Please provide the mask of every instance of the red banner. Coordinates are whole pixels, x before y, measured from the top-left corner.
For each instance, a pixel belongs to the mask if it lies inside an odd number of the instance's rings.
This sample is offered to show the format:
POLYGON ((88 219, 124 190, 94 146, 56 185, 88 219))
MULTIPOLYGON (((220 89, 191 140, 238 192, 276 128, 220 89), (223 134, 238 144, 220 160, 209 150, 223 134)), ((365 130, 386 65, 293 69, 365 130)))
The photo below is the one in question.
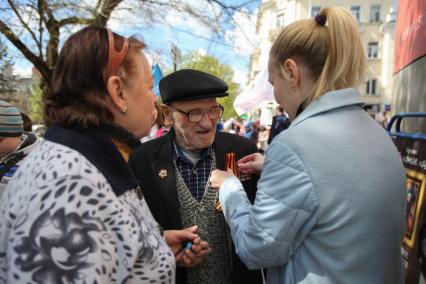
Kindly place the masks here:
POLYGON ((410 63, 426 54, 426 0, 398 0, 398 9, 396 27, 394 73, 399 71, 410 63))

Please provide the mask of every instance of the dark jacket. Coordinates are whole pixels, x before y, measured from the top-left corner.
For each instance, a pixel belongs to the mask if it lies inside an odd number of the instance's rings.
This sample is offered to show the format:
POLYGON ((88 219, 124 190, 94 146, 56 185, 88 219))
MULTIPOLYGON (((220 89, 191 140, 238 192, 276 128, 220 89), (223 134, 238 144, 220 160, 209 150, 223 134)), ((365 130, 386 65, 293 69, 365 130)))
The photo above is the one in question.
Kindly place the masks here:
MULTIPOLYGON (((182 229, 182 222, 180 216, 178 196, 176 186, 175 171, 173 165, 173 155, 172 136, 175 132, 171 131, 166 135, 160 138, 152 140, 142 144, 131 156, 129 160, 129 164, 135 175, 141 182, 141 186, 144 197, 155 219, 165 230, 174 229, 182 229), (160 170, 164 173, 165 169, 167 171, 167 175, 164 179, 159 176, 160 170)), ((215 138, 213 145, 216 156, 216 167, 221 170, 225 170, 225 154, 231 152, 235 153, 237 160, 247 155, 257 151, 256 145, 250 141, 242 137, 232 134, 217 132, 215 138)), ((233 283, 262 283, 260 271, 249 271, 236 255, 234 249, 232 249, 233 253, 232 264, 233 262, 233 283)), ((258 176, 254 176, 251 180, 243 181, 243 185, 251 202, 254 202, 258 176)), ((176 283, 185 283, 185 279, 186 269, 178 267, 176 277, 176 283)))
POLYGON ((272 120, 272 123, 268 140, 268 146, 272 141, 272 139, 284 130, 288 128, 290 124, 290 121, 287 116, 283 114, 279 114, 279 115, 274 116, 272 120))

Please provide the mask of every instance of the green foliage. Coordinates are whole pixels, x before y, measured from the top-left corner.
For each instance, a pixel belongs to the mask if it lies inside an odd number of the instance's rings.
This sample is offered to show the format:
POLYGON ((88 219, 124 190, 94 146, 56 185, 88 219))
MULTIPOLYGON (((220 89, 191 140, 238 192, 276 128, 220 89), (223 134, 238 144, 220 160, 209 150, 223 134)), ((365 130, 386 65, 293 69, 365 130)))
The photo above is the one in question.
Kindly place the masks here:
POLYGON ((181 69, 188 68, 198 70, 215 75, 225 81, 228 85, 229 89, 228 88, 229 96, 227 97, 217 99, 219 103, 224 106, 225 109, 223 117, 224 121, 230 117, 236 117, 237 115, 233 106, 233 102, 238 94, 240 86, 236 83, 232 81, 234 73, 232 69, 229 65, 223 64, 216 58, 212 56, 207 55, 203 55, 196 51, 191 53, 190 53, 183 56, 180 66, 181 69))
POLYGON ((31 89, 31 95, 29 98, 29 104, 30 108, 29 115, 34 124, 42 124, 43 122, 43 109, 42 94, 43 92, 40 86, 40 84, 39 80, 36 80, 33 85, 31 89))

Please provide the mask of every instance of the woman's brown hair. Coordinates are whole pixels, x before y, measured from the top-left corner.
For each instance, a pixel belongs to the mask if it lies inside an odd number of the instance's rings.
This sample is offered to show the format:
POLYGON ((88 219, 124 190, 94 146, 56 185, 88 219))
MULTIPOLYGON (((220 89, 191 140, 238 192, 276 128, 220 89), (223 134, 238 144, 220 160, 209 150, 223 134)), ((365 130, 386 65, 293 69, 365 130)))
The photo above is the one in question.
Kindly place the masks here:
POLYGON ((325 93, 331 91, 351 87, 355 87, 362 82, 363 73, 365 68, 365 57, 363 48, 359 33, 359 28, 355 19, 349 11, 340 7, 323 8, 315 19, 300 20, 291 24, 283 29, 271 48, 270 57, 276 68, 280 69, 283 62, 287 59, 291 58, 302 63, 310 69, 310 74, 316 82, 314 93, 304 103, 305 106, 317 99, 325 93))
MULTIPOLYGON (((107 106, 106 74, 109 57, 109 46, 108 31, 106 28, 98 26, 89 26, 69 37, 62 48, 60 53, 53 73, 52 82, 52 93, 47 93, 43 98, 45 107, 44 112, 44 117, 46 125, 57 124, 65 127, 74 124, 79 124, 84 126, 91 125, 97 126, 103 122, 113 122, 114 118, 112 113, 107 106)), ((134 52, 138 52, 145 47, 144 43, 135 39, 129 39, 129 47, 122 64, 117 73, 125 82, 133 73, 134 65, 132 60, 134 52)), ((125 38, 113 33, 114 49, 117 51, 121 50, 125 42, 125 38)))

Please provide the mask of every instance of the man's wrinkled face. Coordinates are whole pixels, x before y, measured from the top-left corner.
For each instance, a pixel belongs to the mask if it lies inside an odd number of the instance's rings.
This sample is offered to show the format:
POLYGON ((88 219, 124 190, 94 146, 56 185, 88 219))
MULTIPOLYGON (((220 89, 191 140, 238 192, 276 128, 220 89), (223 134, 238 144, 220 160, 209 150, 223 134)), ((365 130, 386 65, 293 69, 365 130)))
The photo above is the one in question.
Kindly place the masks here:
POLYGON ((181 148, 188 150, 200 150, 208 147, 213 144, 216 131, 216 126, 219 119, 211 119, 208 114, 208 112, 212 107, 219 106, 215 98, 207 98, 209 99, 204 99, 189 101, 173 102, 169 108, 170 113, 169 116, 173 121, 173 125, 176 135, 176 141, 181 148), (198 113, 205 112, 201 120, 197 122, 191 122, 186 114, 182 112, 187 113, 196 110, 198 113))

